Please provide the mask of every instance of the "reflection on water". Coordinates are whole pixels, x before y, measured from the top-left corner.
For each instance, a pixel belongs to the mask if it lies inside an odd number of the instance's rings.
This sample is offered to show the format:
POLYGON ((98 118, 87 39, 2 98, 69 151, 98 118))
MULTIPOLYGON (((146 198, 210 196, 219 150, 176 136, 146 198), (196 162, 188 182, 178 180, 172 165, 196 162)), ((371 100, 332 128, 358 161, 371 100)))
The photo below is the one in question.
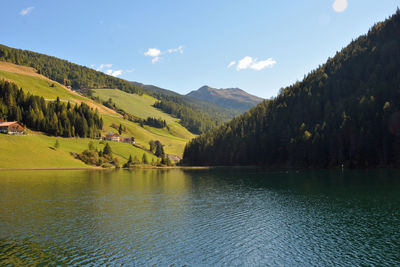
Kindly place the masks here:
POLYGON ((130 263, 152 265, 290 265, 400 265, 400 235, 400 171, 323 171, 305 172, 222 169, 218 170, 148 170, 126 171, 12 171, 0 172, 0 265, 59 264, 63 265, 82 264, 123 264, 130 263))

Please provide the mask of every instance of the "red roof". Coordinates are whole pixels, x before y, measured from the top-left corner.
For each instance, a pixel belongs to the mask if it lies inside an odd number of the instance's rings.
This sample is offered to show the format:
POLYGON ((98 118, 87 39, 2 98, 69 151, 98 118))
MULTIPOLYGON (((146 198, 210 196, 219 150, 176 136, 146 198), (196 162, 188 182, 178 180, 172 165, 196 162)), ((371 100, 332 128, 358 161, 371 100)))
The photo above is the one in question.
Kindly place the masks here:
POLYGON ((108 137, 117 136, 117 137, 121 136, 117 133, 109 133, 105 136, 108 137))
POLYGON ((0 122, 0 127, 4 127, 7 126, 7 127, 16 123, 19 123, 16 121, 12 121, 14 122, 0 122))

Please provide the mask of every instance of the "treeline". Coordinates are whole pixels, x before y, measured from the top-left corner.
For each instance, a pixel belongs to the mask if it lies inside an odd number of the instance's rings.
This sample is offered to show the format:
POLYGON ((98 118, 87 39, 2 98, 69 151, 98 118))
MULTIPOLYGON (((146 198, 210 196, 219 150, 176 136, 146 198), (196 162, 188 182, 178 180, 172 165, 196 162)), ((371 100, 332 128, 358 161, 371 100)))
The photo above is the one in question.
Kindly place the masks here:
POLYGON ((222 120, 214 118, 214 119, 202 112, 196 112, 191 108, 183 104, 168 100, 163 100, 155 103, 154 106, 159 109, 166 113, 170 114, 175 117, 180 119, 180 124, 186 128, 191 132, 195 134, 199 134, 204 133, 212 129, 218 125, 222 123, 222 120))
POLYGON ((43 97, 35 96, 29 94, 25 94, 23 90, 18 88, 16 84, 4 80, 0 80, 0 119, 10 121, 17 121, 27 126, 28 128, 44 132, 50 135, 68 137, 83 137, 96 138, 101 136, 100 131, 103 126, 102 118, 87 105, 83 103, 79 105, 72 105, 69 103, 62 103, 59 98, 53 102, 46 102, 43 97))
POLYGON ((195 165, 258 165, 282 167, 294 166, 303 167, 328 167, 345 165, 347 167, 360 167, 400 165, 400 10, 385 22, 376 24, 366 35, 359 37, 326 63, 306 76, 303 81, 281 90, 280 94, 273 100, 264 102, 228 123, 191 141, 185 148, 183 163, 195 165))
POLYGON ((167 125, 166 121, 160 118, 148 117, 147 119, 143 120, 143 124, 149 125, 149 126, 157 128, 163 128, 167 126, 167 125))
POLYGON ((65 60, 50 56, 26 50, 16 49, 1 45, 0 46, 0 60, 10 62, 19 65, 29 66, 34 68, 41 74, 49 78, 67 86, 71 86, 73 89, 104 88, 117 88, 124 91, 132 93, 141 94, 143 92, 141 88, 132 84, 127 81, 120 79, 86 67, 71 63, 65 60))

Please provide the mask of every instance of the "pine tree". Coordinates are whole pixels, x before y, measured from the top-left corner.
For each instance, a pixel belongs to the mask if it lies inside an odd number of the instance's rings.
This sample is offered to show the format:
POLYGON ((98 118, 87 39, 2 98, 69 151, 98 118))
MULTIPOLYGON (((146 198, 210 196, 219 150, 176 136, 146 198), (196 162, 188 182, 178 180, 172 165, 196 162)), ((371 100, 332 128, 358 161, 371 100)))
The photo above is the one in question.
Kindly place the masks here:
POLYGON ((57 149, 60 147, 60 144, 58 140, 57 139, 54 145, 54 148, 57 149))
POLYGON ((142 159, 142 163, 144 164, 148 164, 149 163, 148 160, 146 153, 143 153, 142 159))
POLYGON ((155 141, 155 155, 158 157, 163 158, 165 154, 164 153, 163 145, 162 145, 160 141, 155 141))
POLYGON ((88 144, 88 149, 91 150, 95 150, 93 141, 90 141, 88 144))
POLYGON ((131 154, 128 160, 127 163, 129 165, 133 163, 132 157, 131 154))
POLYGON ((112 157, 112 150, 109 144, 107 142, 104 148, 103 153, 104 155, 108 155, 108 156, 112 157))

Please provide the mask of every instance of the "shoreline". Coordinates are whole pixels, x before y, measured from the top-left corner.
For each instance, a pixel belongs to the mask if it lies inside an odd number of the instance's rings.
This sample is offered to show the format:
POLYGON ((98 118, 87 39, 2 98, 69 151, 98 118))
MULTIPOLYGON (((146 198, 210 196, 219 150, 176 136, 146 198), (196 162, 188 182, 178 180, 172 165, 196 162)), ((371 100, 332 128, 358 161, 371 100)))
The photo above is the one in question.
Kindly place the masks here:
POLYGON ((321 168, 283 168, 259 166, 153 166, 149 165, 145 166, 139 166, 141 165, 130 168, 108 168, 94 167, 90 167, 54 168, 0 168, 0 172, 5 171, 42 171, 46 170, 50 171, 75 170, 113 171, 118 170, 126 170, 130 171, 135 170, 154 169, 165 170, 171 169, 194 170, 199 170, 238 169, 253 169, 276 171, 276 170, 295 171, 297 172, 307 170, 345 170, 366 170, 389 169, 399 169, 398 167, 392 166, 377 166, 366 168, 346 168, 342 169, 341 167, 321 168))
POLYGON ((38 170, 36 171, 50 170, 48 171, 55 170, 94 170, 98 171, 123 170, 128 170, 149 169, 210 169, 213 167, 203 166, 167 166, 163 167, 155 166, 138 166, 134 168, 118 168, 120 169, 110 168, 93 167, 77 168, 0 168, 0 172, 3 171, 31 171, 38 170))

